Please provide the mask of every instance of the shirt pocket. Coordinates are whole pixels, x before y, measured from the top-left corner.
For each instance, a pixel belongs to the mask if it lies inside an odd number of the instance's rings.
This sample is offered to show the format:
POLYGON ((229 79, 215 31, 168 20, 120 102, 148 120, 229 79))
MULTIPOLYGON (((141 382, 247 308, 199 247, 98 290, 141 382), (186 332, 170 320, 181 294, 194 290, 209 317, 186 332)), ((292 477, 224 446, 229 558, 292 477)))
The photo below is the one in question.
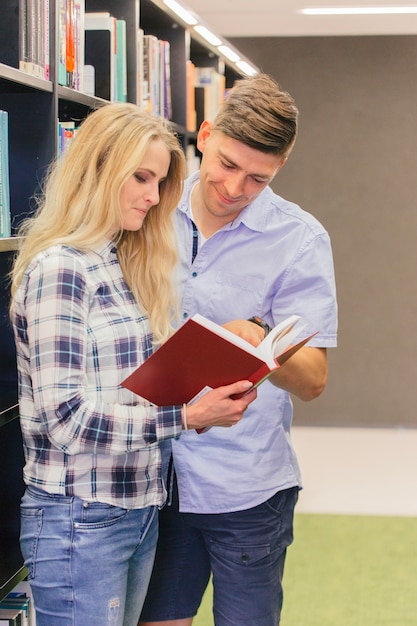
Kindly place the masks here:
POLYGON ((267 290, 267 285, 266 280, 258 275, 245 275, 229 272, 221 272, 219 271, 216 276, 212 291, 210 295, 209 308, 213 307, 213 315, 218 319, 220 314, 225 321, 240 318, 246 319, 254 315, 261 315, 265 309, 264 303, 267 290))

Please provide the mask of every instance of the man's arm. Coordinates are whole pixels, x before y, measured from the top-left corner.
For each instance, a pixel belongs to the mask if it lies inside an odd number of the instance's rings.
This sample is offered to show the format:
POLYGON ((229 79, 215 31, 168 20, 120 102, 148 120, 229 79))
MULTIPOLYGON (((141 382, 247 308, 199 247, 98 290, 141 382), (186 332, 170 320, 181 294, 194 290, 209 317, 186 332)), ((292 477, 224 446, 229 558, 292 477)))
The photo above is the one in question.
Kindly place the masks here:
POLYGON ((309 401, 319 396, 323 391, 326 385, 328 372, 327 353, 327 349, 314 347, 305 346, 299 350, 275 372, 271 375, 269 379, 272 383, 294 395, 304 401, 309 401))
MULTIPOLYGON (((327 349, 323 348, 304 346, 293 355, 284 365, 271 375, 269 379, 272 383, 305 401, 309 401, 319 396, 324 390, 327 380, 328 372, 327 349)), ((264 339, 265 331, 258 325, 246 320, 238 319, 227 323, 223 326, 256 346, 264 339)))

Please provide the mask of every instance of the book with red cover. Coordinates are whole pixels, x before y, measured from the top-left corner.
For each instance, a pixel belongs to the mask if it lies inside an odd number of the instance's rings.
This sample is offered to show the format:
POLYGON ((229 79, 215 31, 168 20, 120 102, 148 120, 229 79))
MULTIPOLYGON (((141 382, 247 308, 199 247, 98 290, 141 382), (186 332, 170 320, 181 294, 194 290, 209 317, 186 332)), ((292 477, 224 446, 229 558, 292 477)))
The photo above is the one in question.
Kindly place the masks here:
POLYGON ((256 348, 230 331, 198 314, 196 314, 183 325, 141 365, 120 384, 156 405, 163 406, 190 403, 203 389, 214 388, 243 380, 250 380, 256 387, 268 377, 299 349, 311 339, 313 334, 293 345, 293 341, 304 327, 299 316, 291 316, 276 326, 272 330, 256 348))

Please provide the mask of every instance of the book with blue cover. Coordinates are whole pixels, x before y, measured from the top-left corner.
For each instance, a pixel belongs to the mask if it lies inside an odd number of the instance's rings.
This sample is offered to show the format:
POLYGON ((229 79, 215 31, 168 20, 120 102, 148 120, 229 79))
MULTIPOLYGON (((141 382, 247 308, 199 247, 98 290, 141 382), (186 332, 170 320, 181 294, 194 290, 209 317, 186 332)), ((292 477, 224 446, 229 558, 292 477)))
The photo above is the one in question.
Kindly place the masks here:
POLYGON ((9 164, 9 152, 8 129, 8 111, 0 111, 0 237, 11 237, 10 197, 9 164))

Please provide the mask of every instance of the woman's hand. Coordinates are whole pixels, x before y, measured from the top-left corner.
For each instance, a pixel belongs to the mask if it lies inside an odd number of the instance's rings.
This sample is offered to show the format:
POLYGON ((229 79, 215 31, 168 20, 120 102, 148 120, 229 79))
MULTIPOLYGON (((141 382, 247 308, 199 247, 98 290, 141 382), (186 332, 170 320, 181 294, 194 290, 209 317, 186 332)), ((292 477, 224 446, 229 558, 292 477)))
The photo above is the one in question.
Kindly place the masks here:
POLYGON ((195 403, 186 407, 186 422, 188 429, 202 429, 213 426, 231 427, 236 424, 242 419, 244 412, 248 406, 257 396, 257 392, 249 381, 240 381, 229 385, 220 387, 210 391, 205 394, 195 403))

